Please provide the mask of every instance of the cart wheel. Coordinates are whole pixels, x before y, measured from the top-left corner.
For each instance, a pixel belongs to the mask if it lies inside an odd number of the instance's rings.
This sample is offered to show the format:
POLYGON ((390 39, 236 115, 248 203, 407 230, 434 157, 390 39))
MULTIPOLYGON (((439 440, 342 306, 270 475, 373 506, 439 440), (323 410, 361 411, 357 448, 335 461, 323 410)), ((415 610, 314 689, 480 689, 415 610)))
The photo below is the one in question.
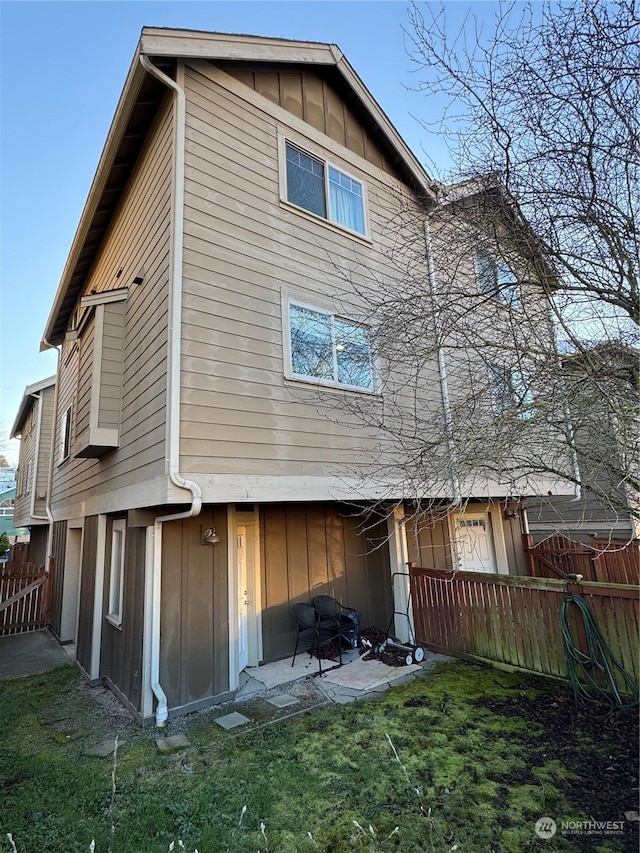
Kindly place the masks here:
POLYGON ((424 649, 421 647, 416 647, 413 652, 413 659, 415 663, 419 663, 423 661, 425 657, 424 649))
POLYGON ((413 657, 411 653, 407 653, 404 658, 405 664, 405 665, 410 666, 413 662, 413 657))

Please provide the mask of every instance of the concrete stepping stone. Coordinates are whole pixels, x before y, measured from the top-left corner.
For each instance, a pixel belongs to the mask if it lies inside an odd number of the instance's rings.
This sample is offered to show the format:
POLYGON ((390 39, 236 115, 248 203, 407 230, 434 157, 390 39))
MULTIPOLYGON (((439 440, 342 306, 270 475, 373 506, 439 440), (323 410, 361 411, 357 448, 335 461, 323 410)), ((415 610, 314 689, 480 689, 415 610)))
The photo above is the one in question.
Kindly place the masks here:
POLYGON ((155 740, 157 747, 160 752, 169 752, 192 746, 186 735, 182 734, 176 734, 174 735, 164 737, 160 736, 155 738, 155 740))
POLYGON ((284 708, 299 703, 299 700, 290 694, 286 693, 283 693, 267 700, 271 704, 277 708, 284 708))
POLYGON ((215 722, 223 728, 227 730, 249 723, 251 720, 245 716, 237 712, 233 712, 215 719, 215 722))
MULTIPOLYGON (((108 756, 114 753, 115 749, 115 737, 111 737, 102 741, 96 745, 87 749, 83 753, 84 755, 104 757, 108 756)), ((118 751, 124 745, 124 741, 118 739, 118 751)))

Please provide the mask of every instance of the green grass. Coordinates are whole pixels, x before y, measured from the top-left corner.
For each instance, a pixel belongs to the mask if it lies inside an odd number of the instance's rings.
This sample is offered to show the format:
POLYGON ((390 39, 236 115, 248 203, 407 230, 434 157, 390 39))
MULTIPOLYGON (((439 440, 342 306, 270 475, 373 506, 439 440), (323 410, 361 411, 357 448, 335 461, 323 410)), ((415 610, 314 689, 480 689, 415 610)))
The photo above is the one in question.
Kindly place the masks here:
MULTIPOLYGON (((169 725, 186 731, 193 747, 181 753, 159 754, 154 744, 155 730, 120 721, 124 743, 117 758, 115 796, 112 802, 112 759, 82 756, 83 748, 98 731, 113 732, 113 726, 71 668, 0 684, 0 785, 0 852, 12 850, 5 833, 11 832, 19 853, 87 851, 93 838, 98 853, 109 850, 111 814, 114 822, 113 853, 163 853, 180 838, 189 852, 229 853, 384 850, 412 851, 480 851, 575 850, 562 836, 543 842, 534 833, 534 823, 541 815, 574 816, 581 813, 567 798, 567 784, 574 776, 557 754, 542 754, 543 724, 491 712, 478 701, 487 697, 502 700, 544 698, 545 687, 517 676, 459 663, 442 665, 428 678, 389 691, 382 701, 330 707, 251 730, 226 732, 213 723, 213 714, 198 714, 169 725)), ((624 850, 616 839, 601 850, 624 850)))

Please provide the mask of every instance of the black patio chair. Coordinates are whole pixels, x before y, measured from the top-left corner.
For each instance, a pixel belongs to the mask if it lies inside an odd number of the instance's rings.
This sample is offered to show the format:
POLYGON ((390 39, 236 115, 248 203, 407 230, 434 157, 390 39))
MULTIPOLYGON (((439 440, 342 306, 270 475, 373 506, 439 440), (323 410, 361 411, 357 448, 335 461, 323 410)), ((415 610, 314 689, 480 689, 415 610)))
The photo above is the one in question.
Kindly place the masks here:
POLYGON ((359 642, 359 616, 355 609, 343 606, 335 598, 325 595, 313 597, 313 605, 319 616, 320 629, 337 631, 340 637, 348 643, 350 647, 355 648, 359 642))
POLYGON ((319 674, 322 674, 320 647, 336 641, 338 648, 340 665, 342 665, 340 634, 335 625, 327 626, 323 628, 320 624, 316 609, 310 604, 300 603, 293 606, 293 615, 296 626, 296 642, 292 664, 294 666, 298 648, 300 642, 308 644, 312 651, 316 652, 318 658, 319 674))

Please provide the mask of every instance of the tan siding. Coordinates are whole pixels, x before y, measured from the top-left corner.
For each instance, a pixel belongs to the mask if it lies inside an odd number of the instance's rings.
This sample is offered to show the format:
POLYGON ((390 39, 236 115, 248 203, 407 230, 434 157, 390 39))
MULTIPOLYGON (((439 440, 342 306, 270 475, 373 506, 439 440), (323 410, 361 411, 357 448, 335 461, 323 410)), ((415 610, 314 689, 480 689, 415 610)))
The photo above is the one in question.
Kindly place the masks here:
POLYGON ((28 466, 33 463, 36 450, 36 432, 34 415, 36 410, 37 403, 34 403, 24 422, 20 438, 20 447, 18 467, 16 482, 16 492, 13 518, 15 527, 25 526, 29 524, 31 499, 31 494, 26 487, 28 466))
MULTIPOLYGON (((329 410, 324 409, 315 386, 285 381, 282 324, 282 288, 313 305, 318 303, 318 293, 331 300, 337 312, 364 318, 365 306, 355 307, 351 274, 363 290, 368 277, 395 274, 386 255, 385 216, 381 207, 396 202, 387 176, 372 177, 371 165, 361 177, 368 190, 372 246, 281 206, 279 194, 277 122, 194 69, 187 68, 187 130, 182 372, 181 469, 190 473, 240 473, 329 475, 367 461, 378 453, 378 440, 333 405, 338 398, 329 393, 329 410)), ((333 95, 324 96, 320 79, 306 77, 303 98, 306 122, 316 106, 324 129, 325 109, 344 143, 347 126, 356 134, 356 125, 345 122, 342 102, 333 95)), ((280 86, 281 93, 296 101, 295 75, 280 86)), ((325 155, 340 165, 334 150, 325 155)), ((267 77, 259 85, 274 86, 267 77)), ((354 174, 354 166, 346 164, 345 170, 354 174)))
POLYGON ((120 428, 120 420, 122 391, 123 353, 123 338, 125 311, 125 302, 120 302, 105 306, 105 315, 100 368, 100 395, 98 415, 98 427, 120 428))
MULTIPOLYGON (((62 513, 65 505, 75 504, 84 499, 157 477, 165 472, 165 422, 166 390, 167 304, 168 289, 173 126, 171 100, 167 98, 160 111, 121 201, 85 288, 87 292, 129 287, 126 303, 118 303, 123 312, 123 360, 119 447, 100 460, 71 459, 56 471, 54 491, 62 513), (135 286, 133 279, 143 269, 145 274, 143 283, 135 286)), ((75 355, 62 369, 60 411, 67 400, 73 397, 75 355)), ((105 395, 101 415, 116 425, 116 408, 111 393, 105 395)), ((78 391, 79 414, 84 419, 87 375, 85 369, 78 391)), ((116 381, 118 357, 105 360, 107 381, 116 381)), ((108 349, 115 330, 106 322, 105 337, 108 349)), ((115 303, 104 314, 111 314, 115 303)))
POLYGON ((275 504, 261 507, 261 527, 263 586, 263 653, 265 662, 292 654, 295 646, 295 636, 292 612, 293 604, 311 602, 315 595, 330 595, 359 612, 362 627, 373 625, 385 630, 392 616, 391 585, 387 536, 380 538, 376 525, 365 534, 362 517, 351 517, 334 504, 279 505, 275 504))
POLYGON ((38 455, 38 463, 35 478, 36 497, 35 502, 35 514, 39 516, 46 515, 47 494, 49 487, 49 466, 51 455, 51 443, 53 424, 55 389, 53 386, 40 392, 41 400, 37 405, 42 407, 42 417, 40 431, 40 441, 38 455), (46 495, 42 499, 40 495, 46 495))

